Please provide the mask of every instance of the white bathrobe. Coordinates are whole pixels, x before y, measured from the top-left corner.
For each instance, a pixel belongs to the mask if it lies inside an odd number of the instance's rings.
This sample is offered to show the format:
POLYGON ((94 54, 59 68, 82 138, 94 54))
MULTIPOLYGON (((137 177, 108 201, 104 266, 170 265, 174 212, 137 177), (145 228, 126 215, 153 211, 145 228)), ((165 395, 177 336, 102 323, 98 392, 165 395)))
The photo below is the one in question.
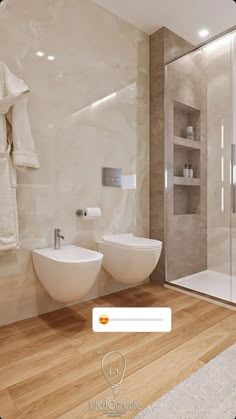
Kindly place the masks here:
POLYGON ((24 81, 12 74, 5 64, 0 61, 0 252, 11 249, 17 248, 19 245, 17 208, 16 201, 16 170, 21 170, 25 171, 39 168, 39 163, 35 152, 33 140, 28 117, 27 108, 29 89, 24 81))

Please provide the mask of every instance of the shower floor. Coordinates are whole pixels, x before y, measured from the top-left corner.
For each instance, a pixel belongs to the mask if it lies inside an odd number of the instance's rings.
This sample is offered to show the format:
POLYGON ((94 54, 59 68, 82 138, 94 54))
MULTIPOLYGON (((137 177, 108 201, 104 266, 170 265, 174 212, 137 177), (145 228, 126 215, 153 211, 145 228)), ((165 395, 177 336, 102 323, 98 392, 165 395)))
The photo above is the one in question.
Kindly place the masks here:
POLYGON ((231 278, 229 275, 217 272, 207 270, 188 276, 187 276, 171 282, 173 284, 179 285, 189 289, 193 290, 209 295, 225 300, 236 303, 236 277, 231 278))

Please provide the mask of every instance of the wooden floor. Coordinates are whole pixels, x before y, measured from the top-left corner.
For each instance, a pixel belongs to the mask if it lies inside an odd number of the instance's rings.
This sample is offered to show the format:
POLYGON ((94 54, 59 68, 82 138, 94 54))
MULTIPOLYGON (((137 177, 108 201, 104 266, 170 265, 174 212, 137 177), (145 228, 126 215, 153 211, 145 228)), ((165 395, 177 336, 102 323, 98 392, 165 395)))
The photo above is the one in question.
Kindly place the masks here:
MULTIPOLYGON (((152 284, 146 284, 141 286, 81 304, 0 328, 0 415, 5 419, 15 418, 20 419, 46 418, 75 419, 107 417, 100 413, 88 411, 88 401, 93 400, 113 399, 112 392, 101 372, 101 359, 108 351, 118 350, 125 356, 127 363, 126 375, 116 399, 121 400, 138 400, 142 409, 157 399, 236 341, 236 312, 169 289, 159 287, 152 284), (144 333, 140 334, 92 333, 91 328, 91 309, 95 306, 170 306, 173 311, 173 330, 169 333, 144 333)), ((128 413, 123 417, 130 418, 135 414, 128 413)))

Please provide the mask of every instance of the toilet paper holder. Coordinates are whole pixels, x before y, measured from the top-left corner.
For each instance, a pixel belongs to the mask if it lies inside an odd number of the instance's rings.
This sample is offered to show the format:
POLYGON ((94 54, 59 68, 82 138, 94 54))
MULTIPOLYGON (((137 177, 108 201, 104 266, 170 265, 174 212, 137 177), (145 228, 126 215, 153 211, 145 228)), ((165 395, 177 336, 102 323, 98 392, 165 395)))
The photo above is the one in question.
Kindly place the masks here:
POLYGON ((101 209, 97 207, 98 208, 94 207, 96 208, 87 208, 79 209, 76 211, 76 215, 80 217, 82 217, 87 220, 91 220, 96 219, 101 216, 101 209))
POLYGON ((80 217, 85 216, 87 215, 87 211, 84 209, 79 209, 76 211, 76 215, 80 217))

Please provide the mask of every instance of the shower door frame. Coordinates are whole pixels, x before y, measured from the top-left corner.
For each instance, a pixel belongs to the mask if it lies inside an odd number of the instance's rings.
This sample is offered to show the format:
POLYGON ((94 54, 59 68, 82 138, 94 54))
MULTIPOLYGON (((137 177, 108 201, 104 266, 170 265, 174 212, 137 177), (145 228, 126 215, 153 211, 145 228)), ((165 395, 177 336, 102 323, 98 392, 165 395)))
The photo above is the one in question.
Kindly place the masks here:
MULTIPOLYGON (((230 118, 231 130, 230 134, 231 154, 231 195, 230 228, 230 295, 231 301, 232 299, 233 257, 232 259, 233 243, 232 231, 233 225, 232 216, 236 211, 236 117, 234 121, 234 109, 236 114, 236 71, 233 71, 233 64, 236 69, 236 25, 235 25, 193 48, 187 52, 177 55, 173 58, 165 63, 165 78, 164 85, 165 93, 164 98, 165 120, 165 158, 164 165, 165 169, 164 184, 164 205, 165 217, 164 234, 165 240, 164 244, 165 254, 165 280, 164 285, 165 287, 176 288, 190 294, 195 294, 207 299, 211 299, 231 306, 236 307, 236 303, 207 294, 167 281, 168 274, 167 237, 167 204, 168 160, 168 143, 167 120, 167 103, 166 99, 167 85, 167 71, 168 65, 186 56, 195 52, 228 35, 235 33, 234 37, 231 41, 231 93, 234 92, 231 96, 231 113, 230 118)), ((236 271, 236 264, 235 266, 235 273, 236 271)))

